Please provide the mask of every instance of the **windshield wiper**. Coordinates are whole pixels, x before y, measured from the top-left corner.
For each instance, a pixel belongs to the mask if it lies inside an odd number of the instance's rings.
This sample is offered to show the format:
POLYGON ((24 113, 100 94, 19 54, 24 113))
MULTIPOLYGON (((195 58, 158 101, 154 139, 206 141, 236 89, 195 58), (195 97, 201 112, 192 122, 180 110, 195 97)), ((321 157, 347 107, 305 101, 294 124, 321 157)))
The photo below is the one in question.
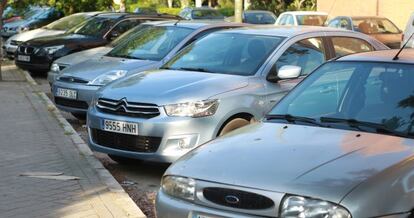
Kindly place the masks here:
POLYGON ((173 69, 176 70, 191 71, 196 71, 201 72, 212 73, 212 72, 204 68, 193 68, 187 67, 184 67, 180 68, 173 69))
POLYGON ((392 130, 387 128, 382 124, 375 123, 357 120, 355 119, 345 119, 341 118, 325 117, 320 117, 321 124, 322 123, 336 123, 345 124, 349 126, 350 127, 357 129, 361 131, 365 131, 360 127, 364 127, 372 129, 377 133, 387 134, 396 136, 405 137, 413 137, 412 135, 408 133, 404 133, 392 130))
POLYGON ((277 119, 280 120, 284 120, 290 123, 296 123, 298 122, 311 124, 316 126, 325 127, 327 127, 315 120, 316 119, 311 118, 298 116, 294 116, 289 114, 274 114, 272 115, 267 115, 265 118, 268 120, 273 120, 277 119))

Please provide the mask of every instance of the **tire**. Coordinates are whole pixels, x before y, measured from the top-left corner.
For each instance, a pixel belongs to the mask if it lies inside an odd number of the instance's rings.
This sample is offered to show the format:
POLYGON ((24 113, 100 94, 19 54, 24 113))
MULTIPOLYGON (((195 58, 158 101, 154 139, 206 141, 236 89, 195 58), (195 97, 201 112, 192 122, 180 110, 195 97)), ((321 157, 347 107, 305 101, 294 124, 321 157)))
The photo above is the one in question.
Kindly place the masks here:
POLYGON ((219 136, 221 136, 226 134, 234 130, 250 124, 250 120, 248 120, 244 118, 236 118, 227 122, 221 129, 218 135, 219 136))
POLYGON ((123 157, 115 155, 108 154, 108 157, 119 164, 124 165, 130 165, 139 163, 140 161, 136 159, 126 158, 128 157, 123 157))
POLYGON ((73 116, 79 120, 86 120, 87 116, 86 113, 71 113, 73 116))

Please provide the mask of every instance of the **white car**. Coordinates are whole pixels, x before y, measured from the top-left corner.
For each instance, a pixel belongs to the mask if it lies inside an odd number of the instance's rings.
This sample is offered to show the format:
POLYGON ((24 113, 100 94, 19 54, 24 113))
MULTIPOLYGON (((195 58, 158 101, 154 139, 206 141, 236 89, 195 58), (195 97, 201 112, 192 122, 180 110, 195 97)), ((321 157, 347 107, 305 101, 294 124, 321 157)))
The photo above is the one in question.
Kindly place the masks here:
POLYGON ((80 23, 81 23, 90 17, 97 15, 100 12, 88 12, 84 13, 78 13, 62 18, 43 27, 36 29, 28 31, 22 32, 11 37, 5 42, 4 48, 9 58, 13 58, 18 46, 22 43, 35 38, 58 35, 65 33, 67 30, 72 28, 80 23))
POLYGON ((303 26, 301 25, 310 26, 324 26, 325 23, 327 19, 328 14, 324 12, 306 11, 290 11, 280 14, 280 15, 276 21, 275 25, 290 26, 303 26))
POLYGON ((414 34, 414 12, 413 12, 410 18, 407 23, 406 28, 403 35, 403 43, 401 43, 401 46, 403 46, 407 41, 410 37, 411 37, 411 38, 409 42, 406 46, 407 47, 414 48, 414 35, 412 38, 411 36, 414 34))

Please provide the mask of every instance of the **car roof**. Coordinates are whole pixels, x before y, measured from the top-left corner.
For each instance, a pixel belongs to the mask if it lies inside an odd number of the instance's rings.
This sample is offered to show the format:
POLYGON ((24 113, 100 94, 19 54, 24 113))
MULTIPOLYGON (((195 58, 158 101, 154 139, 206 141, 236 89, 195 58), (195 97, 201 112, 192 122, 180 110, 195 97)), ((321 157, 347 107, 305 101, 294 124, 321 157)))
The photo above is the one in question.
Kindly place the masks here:
POLYGON ((266 13, 275 14, 273 12, 265 10, 245 10, 244 13, 266 13))
POLYGON ((241 34, 264 35, 273 36, 277 36, 290 37, 298 35, 307 33, 324 32, 352 32, 348 30, 344 30, 336 28, 316 26, 276 26, 270 25, 272 26, 266 25, 250 25, 241 28, 226 30, 224 31, 241 34))
POLYGON ((97 17, 101 17, 113 19, 128 18, 140 18, 144 19, 153 18, 163 18, 176 19, 180 19, 178 16, 166 14, 140 14, 132 13, 114 12, 102 12, 95 16, 97 17))
POLYGON ((399 55, 397 60, 393 60, 393 59, 398 52, 400 50, 396 49, 383 50, 377 51, 360 53, 348 55, 337 59, 337 61, 355 61, 374 62, 378 62, 399 63, 405 63, 414 64, 414 49, 410 48, 407 48, 402 50, 402 51, 399 55))
POLYGON ((225 26, 232 27, 240 27, 249 26, 248 24, 236 23, 227 22, 221 21, 201 20, 195 20, 197 21, 189 20, 182 20, 178 21, 157 21, 149 22, 146 24, 161 26, 176 26, 194 29, 197 29, 209 26, 212 28, 217 27, 221 27, 225 26))
POLYGON ((329 14, 325 12, 311 11, 286 11, 288 12, 284 12, 280 15, 285 14, 300 15, 327 15, 329 14))

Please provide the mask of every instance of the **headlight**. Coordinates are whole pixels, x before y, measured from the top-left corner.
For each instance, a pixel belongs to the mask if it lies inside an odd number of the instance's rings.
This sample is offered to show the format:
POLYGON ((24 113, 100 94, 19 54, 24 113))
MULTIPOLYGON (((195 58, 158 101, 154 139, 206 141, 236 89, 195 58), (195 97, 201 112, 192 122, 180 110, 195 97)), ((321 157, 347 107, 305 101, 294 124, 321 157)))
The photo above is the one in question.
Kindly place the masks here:
POLYGON ((193 102, 181 103, 177 104, 167 105, 164 106, 166 114, 169 116, 191 117, 200 117, 209 116, 215 114, 216 111, 218 107, 219 102, 215 99, 216 100, 208 100, 193 102))
POLYGON ((110 72, 99 76, 90 82, 89 81, 88 85, 92 85, 101 86, 105 85, 113 81, 123 77, 126 76, 127 72, 128 71, 122 70, 117 70, 113 71, 110 71, 110 72))
POLYGON ((188 200, 194 200, 195 194, 195 180, 190 178, 181 177, 173 176, 167 176, 163 178, 161 187, 164 192, 169 195, 174 197, 183 199, 188 200))
POLYGON ((53 54, 64 47, 64 45, 61 45, 57 46, 45 47, 44 49, 47 53, 51 55, 52 54, 53 54))
POLYGON ((27 26, 20 26, 16 28, 16 31, 20 33, 21 32, 28 31, 30 28, 27 26))
POLYGON ((350 213, 344 208, 340 206, 326 201, 308 198, 297 196, 290 196, 285 198, 282 205, 281 214, 281 218, 294 218, 298 217, 305 218, 318 218, 322 217, 327 218, 351 218, 350 213))
POLYGON ((54 63, 51 65, 51 71, 54 72, 59 72, 60 70, 60 68, 58 64, 54 63))

